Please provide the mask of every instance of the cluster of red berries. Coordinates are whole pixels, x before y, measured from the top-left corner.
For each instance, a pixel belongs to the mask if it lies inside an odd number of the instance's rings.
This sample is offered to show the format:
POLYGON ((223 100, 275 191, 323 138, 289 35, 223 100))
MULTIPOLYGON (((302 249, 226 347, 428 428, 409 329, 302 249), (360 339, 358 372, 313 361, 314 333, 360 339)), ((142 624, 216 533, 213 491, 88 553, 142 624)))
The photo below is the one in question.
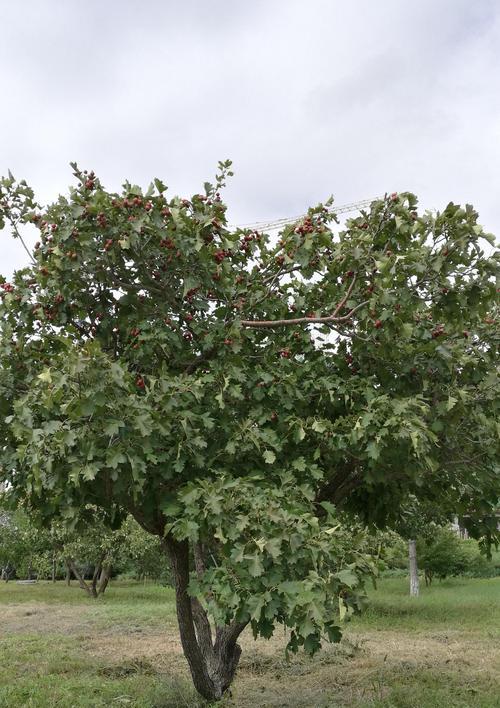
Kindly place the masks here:
POLYGON ((174 241, 168 237, 161 240, 159 246, 160 244, 160 247, 169 249, 173 249, 176 247, 174 241))
POLYGON ((282 349, 279 353, 280 357, 283 358, 290 358, 290 350, 288 349, 282 349))
POLYGON ((440 324, 438 324, 433 330, 431 334, 432 334, 432 338, 437 338, 443 335, 444 333, 444 325, 440 324))
POLYGON ((9 292, 13 292, 14 288, 12 284, 8 283, 2 283, 1 285, 0 283, 0 288, 3 290, 7 293, 9 292))
POLYGON ((132 329, 130 333, 132 337, 136 337, 140 334, 140 330, 136 327, 132 329))
POLYGON ((102 212, 98 214, 97 219, 96 219, 98 224, 101 228, 105 228, 107 224, 107 219, 104 213, 102 212))
POLYGON ((113 239, 107 239, 104 246, 104 248, 107 252, 110 249, 113 244, 113 239))
POLYGON ((243 238, 240 243, 240 247, 243 251, 247 252, 249 250, 250 244, 253 240, 253 236, 250 234, 246 234, 243 238))
POLYGON ((192 302, 193 298, 200 288, 198 286, 187 291, 185 298, 188 302, 192 302))
POLYGON ((89 190, 93 190, 95 186, 95 174, 92 170, 88 176, 84 183, 85 189, 89 190))
POLYGON ((314 232, 314 226, 310 218, 308 216, 302 223, 302 224, 298 226, 294 229, 295 234, 305 235, 305 234, 314 232))
POLYGON ((226 250, 219 250, 214 253, 214 258, 216 262, 220 264, 226 257, 230 255, 230 251, 226 250))
POLYGON ((145 383, 144 379, 140 376, 136 379, 136 386, 141 389, 144 389, 145 387, 145 383))

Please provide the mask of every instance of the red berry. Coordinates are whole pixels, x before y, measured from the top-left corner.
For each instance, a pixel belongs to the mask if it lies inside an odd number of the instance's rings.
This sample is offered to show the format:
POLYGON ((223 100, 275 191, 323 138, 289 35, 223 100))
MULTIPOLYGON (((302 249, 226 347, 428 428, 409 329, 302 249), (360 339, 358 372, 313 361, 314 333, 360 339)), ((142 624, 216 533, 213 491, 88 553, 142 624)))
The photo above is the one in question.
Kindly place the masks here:
POLYGON ((142 377, 138 377, 135 382, 137 387, 141 389, 144 389, 145 387, 145 383, 143 378, 142 377))
POLYGON ((379 319, 377 319, 374 324, 375 328, 380 329, 382 326, 382 321, 379 319))

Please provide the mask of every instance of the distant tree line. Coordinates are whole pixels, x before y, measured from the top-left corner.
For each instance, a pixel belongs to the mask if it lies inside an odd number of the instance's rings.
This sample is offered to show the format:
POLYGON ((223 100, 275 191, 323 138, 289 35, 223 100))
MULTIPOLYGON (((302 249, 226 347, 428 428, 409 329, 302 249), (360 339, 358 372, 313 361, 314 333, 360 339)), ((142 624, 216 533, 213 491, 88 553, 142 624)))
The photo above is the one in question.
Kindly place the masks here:
POLYGON ((23 579, 66 580, 69 584, 74 577, 87 594, 96 597, 104 592, 111 577, 120 574, 139 580, 165 581, 168 577, 168 562, 158 539, 145 532, 131 517, 127 517, 119 528, 114 530, 109 528, 96 510, 90 509, 86 519, 70 531, 61 522, 54 522, 47 528, 42 527, 23 510, 8 511, 0 509, 0 572, 2 580, 23 579))

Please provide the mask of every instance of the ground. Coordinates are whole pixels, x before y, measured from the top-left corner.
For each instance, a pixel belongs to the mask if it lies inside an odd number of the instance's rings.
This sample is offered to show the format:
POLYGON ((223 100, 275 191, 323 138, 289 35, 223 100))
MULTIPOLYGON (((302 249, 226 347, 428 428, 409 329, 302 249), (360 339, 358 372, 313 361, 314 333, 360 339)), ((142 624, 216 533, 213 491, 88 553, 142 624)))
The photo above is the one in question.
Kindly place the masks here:
MULTIPOLYGON (((223 703, 225 708, 267 707, 271 708, 396 707, 429 708, 500 707, 500 579, 451 579, 423 589, 420 599, 408 598, 405 578, 388 578, 380 581, 377 590, 369 591, 370 603, 367 612, 346 624, 342 644, 328 647, 312 659, 300 655, 287 663, 283 651, 285 636, 280 633, 271 640, 254 642, 249 633, 243 637, 244 651, 232 694, 223 703)), ((112 583, 104 597, 92 601, 76 586, 40 582, 33 586, 0 583, 0 707, 72 708, 107 706, 129 706, 135 708, 197 708, 203 704, 192 691, 176 631, 172 589, 150 584, 112 583)))

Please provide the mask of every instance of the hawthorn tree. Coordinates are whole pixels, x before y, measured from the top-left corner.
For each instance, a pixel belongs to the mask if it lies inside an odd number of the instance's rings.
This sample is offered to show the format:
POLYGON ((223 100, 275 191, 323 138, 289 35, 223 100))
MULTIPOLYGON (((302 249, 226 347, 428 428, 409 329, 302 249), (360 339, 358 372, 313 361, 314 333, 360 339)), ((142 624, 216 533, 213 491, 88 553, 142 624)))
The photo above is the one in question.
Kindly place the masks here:
POLYGON ((483 253, 484 234, 473 208, 449 204, 441 214, 419 213, 414 194, 394 194, 375 202, 338 232, 332 204, 319 205, 275 239, 262 232, 228 228, 221 192, 231 165, 221 162, 219 177, 190 199, 167 198, 165 185, 157 178, 146 191, 126 182, 120 194, 107 192, 96 175, 73 167, 77 185, 47 208, 39 207, 30 188, 10 175, 0 183, 1 220, 18 239, 29 222, 41 232, 30 264, 2 286, 0 358, 1 466, 12 496, 48 519, 58 516, 71 523, 85 505, 99 506, 111 521, 126 510, 149 532, 158 536, 171 561, 181 641, 197 690, 208 699, 219 699, 232 681, 240 655, 238 637, 249 623, 255 636, 269 637, 278 623, 289 628, 288 650, 316 651, 323 639, 339 640, 338 600, 344 610, 359 606, 363 579, 374 571, 360 535, 352 536, 336 520, 336 509, 357 513, 370 523, 390 524, 411 493, 418 499, 438 499, 445 510, 467 514, 471 530, 492 540, 496 526, 488 514, 499 498, 495 363, 498 256, 483 253))

